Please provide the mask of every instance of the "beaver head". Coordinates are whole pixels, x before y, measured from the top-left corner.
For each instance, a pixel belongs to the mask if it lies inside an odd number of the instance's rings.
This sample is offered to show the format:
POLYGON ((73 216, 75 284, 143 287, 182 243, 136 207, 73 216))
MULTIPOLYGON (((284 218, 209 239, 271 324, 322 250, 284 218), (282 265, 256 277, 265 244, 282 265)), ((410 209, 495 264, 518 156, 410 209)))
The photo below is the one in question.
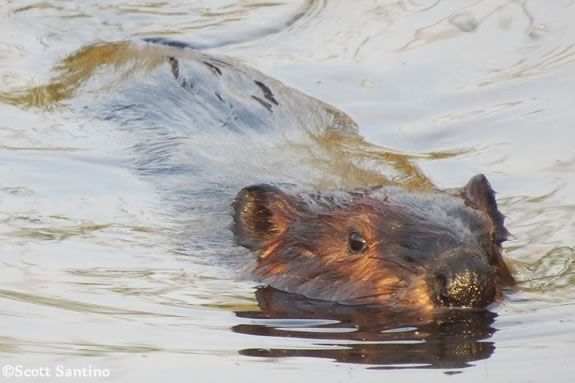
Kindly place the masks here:
POLYGON ((501 243, 507 238, 503 215, 498 211, 493 191, 485 176, 481 174, 472 178, 465 187, 454 192, 411 192, 397 187, 381 187, 363 191, 291 194, 269 185, 255 185, 241 189, 234 202, 234 219, 233 230, 237 243, 255 252, 258 257, 255 274, 260 281, 275 288, 317 299, 332 300, 348 304, 390 304, 430 309, 441 306, 482 308, 493 302, 499 294, 499 287, 514 281, 502 257, 501 243))

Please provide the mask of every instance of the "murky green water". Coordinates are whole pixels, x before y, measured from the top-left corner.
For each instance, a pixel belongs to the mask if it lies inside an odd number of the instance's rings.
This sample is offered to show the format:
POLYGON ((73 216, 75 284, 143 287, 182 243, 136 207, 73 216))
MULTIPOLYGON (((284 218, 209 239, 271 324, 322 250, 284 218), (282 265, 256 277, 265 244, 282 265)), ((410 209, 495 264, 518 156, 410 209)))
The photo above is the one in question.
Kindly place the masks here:
MULTIPOLYGON (((575 3, 571 1, 313 1, 166 1, 6 1, 0 10, 0 363, 29 369, 52 368, 52 375, 40 381, 61 381, 55 367, 109 369, 109 381, 240 381, 312 379, 320 381, 379 381, 387 379, 493 381, 571 381, 575 368, 575 93, 575 3), (513 237, 506 248, 522 287, 484 318, 462 318, 421 328, 401 327, 385 331, 351 311, 318 316, 302 302, 292 302, 241 279, 237 256, 232 262, 183 243, 219 218, 194 221, 166 197, 161 188, 132 168, 132 149, 139 137, 96 122, 72 108, 78 97, 73 86, 92 64, 106 67, 106 44, 93 55, 81 55, 83 47, 148 36, 167 36, 235 58, 344 111, 358 123, 365 140, 381 147, 366 163, 374 169, 390 164, 419 180, 415 165, 440 187, 460 187, 474 173, 485 172, 498 192, 499 203, 513 237), (291 315, 265 308, 272 299, 276 307, 298 307, 291 315), (66 64, 70 70, 66 81, 58 81, 66 64)), ((101 88, 93 97, 107 97, 101 88)))

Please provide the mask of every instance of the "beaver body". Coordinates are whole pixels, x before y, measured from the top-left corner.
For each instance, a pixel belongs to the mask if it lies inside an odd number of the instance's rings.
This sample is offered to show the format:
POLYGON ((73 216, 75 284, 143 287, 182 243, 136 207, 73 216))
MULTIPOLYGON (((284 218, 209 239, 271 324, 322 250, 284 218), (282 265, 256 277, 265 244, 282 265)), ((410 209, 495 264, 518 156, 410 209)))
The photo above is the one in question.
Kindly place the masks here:
POLYGON ((100 120, 111 121, 134 136, 135 165, 142 175, 153 178, 182 220, 200 222, 187 234, 192 244, 191 250, 231 247, 232 241, 254 252, 257 259, 252 275, 261 282, 278 289, 312 298, 351 304, 385 304, 430 309, 440 306, 485 307, 496 300, 502 286, 513 283, 513 278, 503 260, 501 245, 508 235, 489 183, 483 175, 473 177, 463 189, 448 192, 438 190, 421 181, 418 190, 409 187, 410 181, 424 178, 412 164, 400 188, 389 180, 406 169, 405 159, 384 155, 362 140, 353 121, 343 113, 231 59, 210 56, 178 44, 161 45, 156 41, 150 44, 118 44, 114 53, 115 67, 113 75, 104 70, 105 75, 90 74, 99 87, 113 85, 115 95, 96 107, 88 106, 100 120))

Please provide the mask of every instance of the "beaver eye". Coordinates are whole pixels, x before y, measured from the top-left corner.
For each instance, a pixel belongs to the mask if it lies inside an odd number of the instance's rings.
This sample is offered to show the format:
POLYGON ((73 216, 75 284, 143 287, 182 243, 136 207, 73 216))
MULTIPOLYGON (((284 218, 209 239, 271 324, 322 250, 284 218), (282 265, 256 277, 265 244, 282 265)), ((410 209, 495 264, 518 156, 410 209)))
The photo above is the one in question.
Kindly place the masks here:
POLYGON ((354 253, 360 253, 364 251, 367 245, 367 242, 365 238, 358 233, 356 232, 352 232, 349 237, 348 246, 349 244, 349 249, 354 253))

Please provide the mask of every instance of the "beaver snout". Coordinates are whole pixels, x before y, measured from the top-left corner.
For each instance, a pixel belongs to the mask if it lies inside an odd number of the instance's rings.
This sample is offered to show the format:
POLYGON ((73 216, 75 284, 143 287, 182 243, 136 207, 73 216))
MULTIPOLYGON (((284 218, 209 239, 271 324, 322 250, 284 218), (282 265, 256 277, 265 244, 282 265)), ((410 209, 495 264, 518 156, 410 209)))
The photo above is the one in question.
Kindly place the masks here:
POLYGON ((432 273, 431 285, 435 301, 441 306, 479 308, 487 306, 494 301, 496 293, 496 275, 495 271, 480 254, 467 251, 458 251, 457 254, 445 254, 439 261, 432 273))

